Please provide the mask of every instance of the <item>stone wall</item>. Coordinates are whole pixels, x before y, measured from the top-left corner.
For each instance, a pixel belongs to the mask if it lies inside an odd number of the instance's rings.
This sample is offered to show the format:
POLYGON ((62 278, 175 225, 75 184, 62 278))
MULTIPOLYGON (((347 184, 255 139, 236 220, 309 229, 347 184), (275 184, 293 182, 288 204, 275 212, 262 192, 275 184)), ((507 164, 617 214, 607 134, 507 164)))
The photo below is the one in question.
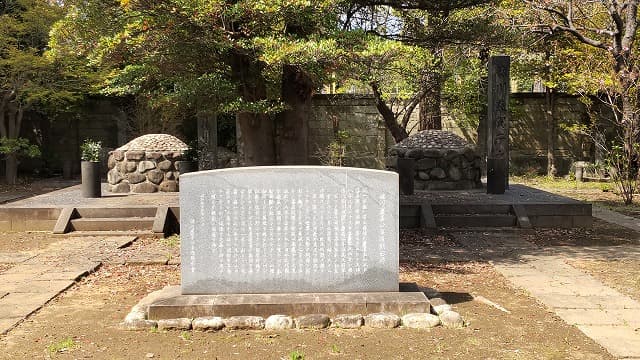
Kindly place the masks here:
MULTIPOLYGON (((336 95, 317 95, 314 99, 314 113, 310 125, 310 142, 317 147, 309 147, 315 149, 331 143, 333 131, 332 123, 337 119, 340 129, 344 129, 353 134, 348 154, 348 164, 362 165, 368 167, 380 168, 384 161, 384 148, 389 149, 393 144, 393 139, 384 128, 384 123, 375 106, 375 100, 372 96, 336 95)), ((516 93, 511 95, 511 123, 510 132, 511 148, 510 154, 512 170, 516 172, 545 172, 547 159, 547 126, 544 115, 545 98, 543 93, 516 93)), ((560 174, 567 174, 572 162, 582 160, 593 161, 595 150, 592 141, 586 137, 569 132, 562 125, 588 122, 589 116, 586 108, 577 97, 568 95, 558 95, 556 102, 556 116, 559 126, 555 153, 560 174)), ((475 128, 462 127, 453 119, 447 109, 443 107, 443 130, 452 132, 473 144, 477 142, 477 132, 475 128)), ((409 123, 408 129, 415 129, 410 134, 416 134, 419 109, 416 109, 409 123)), ((606 109, 600 109, 606 119, 607 115, 606 109)))
MULTIPOLYGON (((348 135, 345 165, 352 166, 383 169, 387 149, 393 145, 393 140, 386 130, 383 121, 376 108, 374 98, 367 95, 316 95, 309 125, 309 156, 312 164, 321 164, 329 144, 334 140, 337 131, 344 130, 348 135)), ((75 174, 79 172, 79 144, 86 138, 101 140, 106 148, 114 149, 133 137, 128 133, 130 120, 121 105, 122 101, 117 99, 95 98, 88 100, 81 113, 62 116, 51 123, 34 115, 25 120, 23 134, 34 133, 42 134, 43 160, 30 161, 26 159, 21 165, 21 171, 31 172, 44 166, 49 167, 60 174, 65 159, 73 166, 75 174)), ((521 169, 533 168, 546 169, 546 124, 544 118, 544 94, 536 93, 512 93, 511 160, 512 168, 521 169)), ((558 157, 561 173, 567 173, 571 162, 579 160, 593 161, 594 149, 590 140, 559 129, 559 134, 556 153, 558 157)), ((585 107, 575 96, 558 96, 556 111, 559 123, 584 122, 588 117, 585 107)), ((471 128, 460 128, 444 108, 443 128, 460 136, 472 143, 476 142, 476 130, 471 128)), ((417 108, 409 127, 417 123, 417 108)))
POLYGON ((345 141, 346 147, 345 166, 380 169, 384 169, 386 150, 393 142, 385 127, 384 123, 375 106, 374 100, 371 96, 349 95, 316 95, 313 99, 313 112, 309 121, 309 156, 311 164, 325 164, 330 143, 335 140, 338 131, 344 131, 347 137, 345 141))
POLYGON ((125 193, 132 192, 136 193, 175 192, 179 190, 178 185, 180 161, 184 158, 182 152, 154 151, 149 152, 137 150, 117 150, 112 152, 109 157, 108 164, 109 170, 108 175, 109 191, 116 193, 125 193))

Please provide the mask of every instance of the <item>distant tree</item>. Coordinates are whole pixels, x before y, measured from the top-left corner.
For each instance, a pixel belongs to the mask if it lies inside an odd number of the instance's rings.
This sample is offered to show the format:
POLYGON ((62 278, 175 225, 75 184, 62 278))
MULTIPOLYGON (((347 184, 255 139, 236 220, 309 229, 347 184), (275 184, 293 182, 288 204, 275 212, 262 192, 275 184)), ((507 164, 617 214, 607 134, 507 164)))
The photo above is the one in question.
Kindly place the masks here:
POLYGON ((638 94, 638 82, 640 72, 635 51, 638 26, 638 1, 589 1, 585 0, 575 1, 570 0, 562 1, 524 0, 524 3, 540 15, 530 27, 535 31, 545 31, 549 33, 566 33, 585 45, 608 55, 611 75, 600 80, 600 90, 607 94, 604 98, 612 108, 616 119, 615 124, 619 132, 619 144, 614 144, 608 150, 618 149, 610 152, 610 160, 617 164, 619 184, 625 203, 632 203, 638 177, 638 164, 640 157, 640 148, 637 144, 640 138, 640 98, 638 94))
POLYGON ((109 69, 110 74, 103 86, 103 92, 115 94, 134 94, 147 99, 160 108, 177 108, 183 112, 236 113, 245 165, 260 165, 302 163, 306 162, 306 122, 312 93, 322 82, 322 77, 340 52, 331 36, 337 23, 339 6, 336 1, 323 0, 315 2, 250 0, 193 2, 173 0, 151 2, 138 0, 105 1, 91 0, 71 0, 67 2, 75 9, 55 27, 56 48, 62 51, 83 53, 94 64, 109 69))
POLYGON ((77 84, 77 69, 49 56, 46 52, 50 29, 53 23, 62 17, 64 9, 55 2, 44 0, 5 0, 0 3, 0 144, 0 151, 6 163, 6 182, 10 184, 16 183, 17 177, 18 159, 19 155, 36 156, 39 152, 21 136, 22 124, 25 113, 31 109, 37 108, 44 109, 64 108, 71 101, 77 99, 78 93, 73 90, 77 84))
POLYGON ((369 31, 387 39, 399 41, 409 45, 421 47, 430 53, 422 67, 421 76, 414 80, 419 82, 419 89, 416 94, 420 95, 419 103, 420 112, 419 130, 442 128, 442 92, 444 83, 447 78, 447 65, 444 61, 445 48, 463 45, 476 45, 479 49, 495 43, 500 43, 504 38, 492 15, 498 1, 492 0, 472 0, 438 1, 416 0, 412 1, 392 0, 358 0, 354 3, 370 7, 369 13, 374 14, 383 6, 393 9, 392 13, 383 17, 381 21, 370 27, 369 31))

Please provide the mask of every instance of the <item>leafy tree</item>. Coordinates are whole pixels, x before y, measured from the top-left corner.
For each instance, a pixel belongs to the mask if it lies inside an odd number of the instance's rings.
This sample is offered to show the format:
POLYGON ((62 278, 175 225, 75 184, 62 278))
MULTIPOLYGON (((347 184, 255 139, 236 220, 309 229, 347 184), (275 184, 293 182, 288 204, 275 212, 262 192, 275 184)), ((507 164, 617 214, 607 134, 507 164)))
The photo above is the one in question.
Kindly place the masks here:
MULTIPOLYGON (((640 134, 640 99, 638 95, 638 81, 640 74, 636 55, 634 51, 638 27, 638 1, 570 1, 532 1, 526 0, 525 3, 539 15, 536 23, 532 26, 534 30, 552 33, 566 33, 585 45, 608 55, 610 75, 600 79, 600 90, 606 94, 605 98, 614 111, 618 133, 618 144, 622 151, 613 152, 610 147, 609 154, 626 164, 634 165, 618 167, 626 173, 618 175, 621 179, 638 179, 638 160, 640 156, 636 145, 640 134)), ((632 203, 634 189, 623 193, 625 203, 632 203)))
POLYGON ((503 42, 501 27, 494 22, 492 5, 497 3, 492 0, 429 1, 421 0, 408 1, 394 0, 357 0, 356 4, 369 7, 369 13, 373 14, 380 13, 380 7, 387 7, 393 9, 392 13, 381 11, 384 15, 381 20, 369 26, 368 31, 390 40, 394 40, 425 49, 430 55, 422 66, 421 76, 413 79, 418 82, 418 91, 420 107, 420 118, 419 129, 442 129, 442 116, 441 111, 443 86, 449 74, 444 59, 446 48, 451 47, 460 49, 460 45, 474 45, 481 49, 491 44, 503 42))
POLYGON ((353 51, 352 60, 348 65, 341 68, 340 78, 349 79, 342 84, 341 88, 360 87, 370 88, 376 100, 376 107, 383 118, 388 129, 396 142, 400 142, 407 137, 411 129, 408 128, 412 113, 424 95, 425 89, 420 87, 421 82, 418 80, 422 75, 423 66, 430 54, 420 47, 412 46, 393 40, 383 39, 377 36, 363 35, 363 43, 353 51))
POLYGON ((83 53, 94 64, 110 69, 110 75, 103 85, 103 91, 115 94, 137 94, 164 108, 180 108, 184 112, 237 113, 237 121, 245 163, 249 165, 263 165, 279 163, 302 163, 306 161, 306 116, 312 92, 320 85, 324 72, 340 54, 336 41, 330 38, 337 23, 339 5, 334 1, 299 1, 231 0, 195 1, 167 0, 153 2, 138 0, 106 1, 70 1, 74 10, 55 27, 56 51, 83 53))
POLYGON ((20 137, 23 118, 26 112, 35 108, 64 108, 79 95, 73 89, 78 85, 77 68, 63 64, 61 60, 50 57, 46 52, 51 25, 62 17, 64 9, 55 2, 43 0, 7 0, 0 3, 0 137, 3 145, 0 149, 0 153, 5 154, 6 170, 6 182, 13 185, 17 179, 18 156, 23 155, 35 156, 37 152, 26 140, 20 137))

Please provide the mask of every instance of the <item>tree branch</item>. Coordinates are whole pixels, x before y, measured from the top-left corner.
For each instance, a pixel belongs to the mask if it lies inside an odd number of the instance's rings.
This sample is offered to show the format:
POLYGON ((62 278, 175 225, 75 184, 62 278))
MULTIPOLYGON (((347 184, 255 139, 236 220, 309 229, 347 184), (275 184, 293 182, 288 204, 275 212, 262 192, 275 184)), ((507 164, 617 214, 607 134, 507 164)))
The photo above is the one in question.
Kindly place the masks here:
POLYGON ((391 133, 396 143, 397 143, 408 137, 408 135, 405 129, 401 128, 397 122, 396 116, 386 103, 382 98, 382 95, 379 89, 379 84, 374 81, 370 82, 370 86, 373 92, 376 102, 376 107, 381 115, 382 115, 385 122, 386 127, 391 133))

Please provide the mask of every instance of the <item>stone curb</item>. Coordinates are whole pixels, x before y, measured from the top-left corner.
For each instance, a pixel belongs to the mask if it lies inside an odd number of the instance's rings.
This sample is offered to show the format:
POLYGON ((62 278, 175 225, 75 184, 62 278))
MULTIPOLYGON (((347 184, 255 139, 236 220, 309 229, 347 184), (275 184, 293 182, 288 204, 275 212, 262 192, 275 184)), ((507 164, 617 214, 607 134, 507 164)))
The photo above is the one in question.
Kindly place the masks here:
MULTIPOLYGON (((145 318, 150 300, 145 303, 141 302, 133 307, 118 328, 132 331, 147 330, 154 328, 161 330, 170 330, 175 329, 201 331, 240 330, 272 330, 337 328, 342 329, 357 329, 363 327, 383 329, 401 328, 427 329, 439 326, 450 328, 462 328, 467 325, 459 313, 452 310, 452 306, 445 301, 437 290, 430 288, 419 288, 427 296, 431 304, 431 313, 412 313, 401 316, 391 313, 353 314, 339 314, 333 318, 325 314, 311 314, 295 317, 282 314, 275 314, 265 318, 257 316, 233 316, 228 318, 216 317, 201 317, 193 319, 184 318, 178 319, 149 320, 145 318)), ((153 298, 162 297, 167 288, 154 292, 153 298)))
POLYGON ((295 318, 285 315, 272 315, 266 319, 256 316, 234 316, 229 318, 211 317, 152 320, 146 320, 144 314, 139 309, 134 307, 132 311, 118 327, 123 330, 132 331, 148 330, 154 328, 161 330, 184 330, 205 331, 236 330, 277 330, 300 329, 324 329, 328 328, 351 329, 358 329, 362 327, 385 329, 391 329, 401 327, 417 329, 427 329, 441 325, 452 328, 460 328, 465 326, 461 316, 456 312, 448 310, 438 316, 430 313, 410 313, 401 317, 395 314, 387 313, 375 313, 364 316, 360 314, 341 314, 332 319, 327 314, 313 314, 301 316, 295 318))

